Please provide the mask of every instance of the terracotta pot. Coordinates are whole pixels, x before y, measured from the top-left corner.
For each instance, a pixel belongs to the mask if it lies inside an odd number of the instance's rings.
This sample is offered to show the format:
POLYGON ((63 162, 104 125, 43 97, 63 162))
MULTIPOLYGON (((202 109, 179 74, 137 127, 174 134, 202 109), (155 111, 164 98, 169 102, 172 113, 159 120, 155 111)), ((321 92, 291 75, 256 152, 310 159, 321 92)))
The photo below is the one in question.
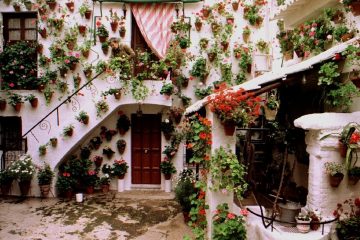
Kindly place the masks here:
POLYGON ((87 70, 83 72, 85 73, 84 74, 87 79, 90 79, 92 76, 92 70, 87 70))
POLYGON ((43 52, 43 46, 44 45, 40 44, 36 47, 36 49, 39 54, 42 54, 43 52))
POLYGON ((21 196, 26 196, 28 193, 30 189, 31 181, 21 181, 20 180, 19 185, 21 196))
POLYGON ((311 220, 310 225, 310 229, 314 231, 318 230, 320 226, 320 221, 318 220, 311 220))
POLYGON ((0 103, 0 110, 3 111, 6 109, 6 102, 7 104, 6 100, 1 100, 0 103))
POLYGON ((73 12, 74 10, 74 2, 67 2, 66 5, 70 12, 73 12))
POLYGON ((114 22, 110 22, 110 25, 113 32, 117 32, 116 31, 118 27, 118 22, 116 21, 114 22))
POLYGON ((54 10, 56 7, 57 3, 55 2, 47 2, 48 7, 49 5, 50 10, 54 10))
POLYGON ((38 9, 39 14, 41 15, 45 15, 47 11, 47 9, 43 7, 42 7, 38 9))
POLYGON ((265 105, 264 107, 265 117, 267 120, 272 121, 276 119, 276 114, 277 116, 278 109, 275 109, 273 110, 269 108, 265 105))
POLYGON ((296 49, 298 50, 295 50, 295 52, 298 58, 300 58, 304 57, 304 51, 300 49, 296 49))
POLYGON ((221 46, 222 46, 224 51, 228 51, 227 50, 229 46, 229 42, 221 42, 221 46))
POLYGON ((106 155, 108 159, 111 159, 114 153, 106 153, 108 154, 104 154, 106 155))
POLYGON ((102 192, 105 193, 109 192, 109 185, 107 184, 105 185, 101 185, 102 192))
POLYGON ((67 136, 72 136, 73 134, 73 129, 69 129, 68 133, 67 131, 67 136))
POLYGON ((86 193, 89 194, 93 194, 94 192, 94 186, 87 186, 86 189, 86 193))
POLYGON ((202 13, 204 18, 210 17, 209 16, 211 12, 210 10, 206 9, 202 9, 202 13))
POLYGON ((50 139, 50 140, 52 147, 56 147, 58 142, 57 138, 54 138, 50 139))
POLYGON ((88 50, 84 51, 81 51, 82 55, 86 58, 90 57, 89 56, 90 51, 88 50))
POLYGON ((76 69, 77 65, 77 63, 72 63, 70 66, 70 70, 73 71, 76 69))
POLYGON ((234 11, 237 11, 239 6, 239 2, 232 2, 232 7, 234 11))
POLYGON ((164 133, 164 136, 167 141, 171 139, 171 134, 167 133, 164 133))
POLYGON ((235 131, 235 127, 236 127, 235 123, 231 122, 227 122, 227 121, 223 123, 225 135, 228 136, 233 136, 233 135, 235 131))
POLYGON ((121 174, 123 175, 118 176, 118 179, 124 179, 125 174, 121 174))
POLYGON ((90 10, 86 11, 84 14, 86 19, 90 19, 91 17, 92 11, 90 10))
POLYGON ((190 213, 188 212, 183 211, 182 214, 183 212, 184 222, 185 223, 187 224, 191 219, 190 216, 190 213))
POLYGON ((82 121, 83 124, 87 125, 89 122, 89 116, 86 116, 82 121))
POLYGON ((59 69, 60 75, 60 76, 64 78, 66 75, 68 71, 68 69, 66 68, 61 68, 59 69))
POLYGON ((123 154, 125 152, 126 146, 119 146, 117 147, 120 154, 123 154))
POLYGON ((12 181, 8 183, 3 183, 1 186, 1 191, 2 195, 8 195, 10 191, 12 185, 12 181))
POLYGON ((353 37, 353 34, 352 33, 348 33, 341 36, 341 41, 344 42, 348 41, 349 40, 353 37))
POLYGON ((102 43, 106 42, 107 38, 108 37, 101 36, 97 36, 99 37, 99 41, 102 43))
POLYGON ((261 17, 256 19, 255 27, 259 28, 262 24, 263 22, 263 18, 261 17))
POLYGON ((42 198, 43 197, 47 197, 49 194, 50 190, 50 186, 49 184, 47 185, 39 185, 42 198))
POLYGON ((170 180, 172 175, 173 174, 164 174, 165 180, 170 180))
POLYGON ((44 28, 40 30, 39 33, 42 38, 46 39, 47 37, 47 32, 46 28, 44 28))
POLYGON ((334 187, 335 188, 339 186, 344 177, 345 176, 341 173, 336 173, 338 174, 333 175, 335 176, 329 175, 329 178, 331 187, 334 187))
POLYGON ((245 43, 248 43, 250 36, 250 34, 244 34, 243 32, 242 36, 245 43))
POLYGON ((82 25, 78 25, 78 29, 80 34, 84 36, 86 32, 86 28, 87 30, 86 26, 82 25))
POLYGON ((353 185, 353 186, 357 184, 357 183, 360 179, 360 176, 358 176, 348 175, 348 183, 349 185, 353 185))
POLYGON ((68 201, 72 200, 74 194, 72 189, 67 190, 65 193, 64 192, 66 198, 68 199, 66 200, 70 200, 68 201))
POLYGON ((215 60, 216 54, 214 53, 208 53, 207 56, 208 54, 208 58, 210 62, 213 62, 215 60))
POLYGON ((352 2, 350 5, 351 11, 352 12, 354 16, 356 16, 360 15, 360 2, 358 1, 354 2, 356 1, 352 2))
POLYGON ((38 105, 38 98, 34 98, 34 99, 30 101, 31 106, 34 108, 36 108, 38 105))
POLYGON ((126 130, 121 128, 119 130, 119 134, 121 135, 125 135, 126 134, 126 130))
POLYGON ((67 44, 66 44, 68 49, 71 50, 73 50, 75 47, 75 42, 69 41, 71 42, 67 42, 67 44))
POLYGON ((21 103, 15 103, 17 104, 13 105, 14 109, 16 112, 20 112, 22 104, 21 106, 21 103))
POLYGON ((103 160, 103 158, 96 158, 96 160, 94 161, 96 168, 100 168, 102 164, 103 160))
POLYGON ((202 22, 195 22, 195 28, 197 31, 201 31, 202 26, 202 22))
POLYGON ((126 30, 121 29, 121 30, 119 31, 120 37, 124 38, 126 33, 126 30))
POLYGON ((121 92, 118 92, 114 94, 115 99, 118 100, 121 98, 121 92))
POLYGON ((38 84, 38 91, 41 92, 45 89, 45 85, 44 84, 40 84, 39 86, 38 84))

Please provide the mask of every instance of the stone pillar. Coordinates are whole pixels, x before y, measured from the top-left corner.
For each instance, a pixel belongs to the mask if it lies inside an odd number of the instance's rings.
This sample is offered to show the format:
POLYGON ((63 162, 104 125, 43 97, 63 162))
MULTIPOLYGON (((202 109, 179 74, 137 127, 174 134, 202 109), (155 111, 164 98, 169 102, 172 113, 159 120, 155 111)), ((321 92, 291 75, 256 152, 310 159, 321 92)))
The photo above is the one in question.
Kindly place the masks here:
MULTIPOLYGON (((339 151, 338 136, 332 135, 320 141, 322 137, 330 133, 340 133, 345 125, 350 122, 355 122, 360 116, 360 112, 346 114, 340 113, 332 113, 314 114, 306 115, 296 120, 295 121, 295 126, 308 130, 306 137, 307 151, 310 155, 309 168, 308 186, 307 207, 313 210, 319 210, 323 218, 333 218, 332 213, 336 209, 337 203, 342 203, 344 200, 358 196, 360 189, 360 184, 353 186, 348 184, 347 176, 346 172, 344 178, 339 187, 335 188, 331 187, 329 181, 329 176, 325 171, 324 163, 329 162, 345 163, 345 160, 340 155, 339 151)), ((359 160, 357 165, 360 165, 359 160)))
MULTIPOLYGON (((233 211, 233 197, 234 195, 231 191, 226 194, 219 192, 215 192, 210 190, 211 186, 211 176, 212 175, 208 174, 208 179, 206 195, 206 201, 209 206, 209 208, 206 213, 207 219, 207 231, 208 239, 211 239, 212 235, 212 218, 216 209, 217 205, 224 203, 227 203, 229 206, 229 212, 233 211)), ((212 113, 208 107, 207 110, 207 117, 212 123, 212 138, 211 154, 214 154, 215 150, 221 146, 231 149, 235 154, 236 137, 236 133, 232 136, 227 136, 225 135, 223 126, 215 114, 212 113)))

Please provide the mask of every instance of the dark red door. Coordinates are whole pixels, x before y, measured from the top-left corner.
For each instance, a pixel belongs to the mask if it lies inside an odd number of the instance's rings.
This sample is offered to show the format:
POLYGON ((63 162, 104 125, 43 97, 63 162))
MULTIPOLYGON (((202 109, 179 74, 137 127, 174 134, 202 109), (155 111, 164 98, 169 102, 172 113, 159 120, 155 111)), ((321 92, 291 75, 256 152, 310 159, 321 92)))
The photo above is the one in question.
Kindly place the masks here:
POLYGON ((131 168, 132 176, 132 184, 160 184, 161 182, 160 164, 161 160, 161 134, 160 127, 161 119, 159 114, 144 114, 140 117, 133 113, 132 118, 132 164, 131 168))

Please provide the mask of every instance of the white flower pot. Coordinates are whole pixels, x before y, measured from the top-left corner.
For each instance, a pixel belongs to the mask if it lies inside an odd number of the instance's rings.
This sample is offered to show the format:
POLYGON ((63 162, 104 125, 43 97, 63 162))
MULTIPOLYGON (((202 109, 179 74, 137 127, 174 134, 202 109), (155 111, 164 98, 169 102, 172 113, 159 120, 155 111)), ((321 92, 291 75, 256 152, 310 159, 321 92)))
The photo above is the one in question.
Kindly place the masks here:
POLYGON ((125 188, 125 184, 124 179, 118 179, 118 192, 124 192, 125 188))
POLYGON ((77 194, 76 195, 76 202, 80 202, 79 203, 83 202, 83 193, 79 193, 77 194))
POLYGON ((165 180, 164 184, 164 188, 165 192, 170 193, 171 191, 171 180, 165 180))
POLYGON ((296 226, 299 232, 304 233, 308 233, 310 230, 310 224, 311 220, 300 220, 296 218, 297 225, 296 226))

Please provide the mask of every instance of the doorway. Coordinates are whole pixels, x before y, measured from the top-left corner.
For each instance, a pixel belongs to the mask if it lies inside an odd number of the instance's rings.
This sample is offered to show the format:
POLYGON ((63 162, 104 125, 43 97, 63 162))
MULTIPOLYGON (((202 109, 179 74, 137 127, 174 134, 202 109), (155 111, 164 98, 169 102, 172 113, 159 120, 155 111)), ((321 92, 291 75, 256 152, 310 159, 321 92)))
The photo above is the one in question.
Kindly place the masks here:
POLYGON ((160 164, 161 160, 161 132, 160 128, 161 120, 161 115, 157 114, 144 114, 141 116, 137 116, 136 114, 132 114, 131 118, 132 126, 132 134, 131 138, 132 144, 132 160, 131 164, 132 180, 132 184, 160 184, 161 182, 160 164))

